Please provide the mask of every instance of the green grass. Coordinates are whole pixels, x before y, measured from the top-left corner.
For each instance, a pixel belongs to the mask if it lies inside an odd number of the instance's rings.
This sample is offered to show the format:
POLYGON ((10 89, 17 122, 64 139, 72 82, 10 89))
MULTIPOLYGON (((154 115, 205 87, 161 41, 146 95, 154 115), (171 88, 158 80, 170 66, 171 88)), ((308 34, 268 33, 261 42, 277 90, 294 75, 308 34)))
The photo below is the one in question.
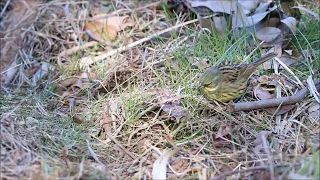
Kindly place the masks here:
MULTIPOLYGON (((244 156, 254 156, 251 151, 256 133, 271 129, 278 124, 273 116, 267 114, 263 111, 256 112, 229 113, 224 110, 219 110, 217 105, 204 99, 199 91, 197 79, 202 70, 192 65, 198 59, 206 58, 210 66, 238 63, 249 63, 261 56, 261 49, 257 50, 246 62, 242 62, 243 58, 250 54, 253 49, 248 49, 248 34, 241 31, 238 38, 231 32, 223 36, 205 31, 198 33, 193 29, 184 29, 184 37, 179 37, 175 34, 167 41, 153 41, 149 44, 137 46, 141 54, 140 60, 145 65, 140 69, 136 69, 131 72, 130 77, 117 81, 115 87, 111 88, 105 93, 95 97, 91 96, 91 89, 86 89, 82 95, 89 99, 74 107, 64 106, 58 101, 59 97, 54 91, 54 86, 46 82, 42 84, 43 90, 35 89, 31 91, 22 93, 18 96, 0 96, 1 104, 1 113, 6 113, 18 107, 4 123, 9 132, 11 123, 20 131, 15 138, 19 141, 23 140, 30 144, 35 141, 36 151, 40 156, 40 162, 43 172, 46 177, 54 176, 55 171, 61 171, 67 176, 75 176, 73 169, 66 168, 61 153, 65 147, 69 150, 68 156, 74 167, 79 168, 84 158, 84 171, 89 179, 101 179, 106 173, 89 165, 95 161, 89 154, 85 139, 89 139, 93 149, 110 167, 115 172, 126 173, 126 163, 133 161, 131 157, 127 156, 119 147, 117 143, 107 138, 103 128, 104 119, 103 112, 113 117, 112 122, 109 124, 112 130, 111 134, 118 140, 123 147, 138 157, 145 157, 150 149, 164 150, 172 147, 166 138, 170 135, 174 143, 186 143, 180 146, 187 157, 195 149, 204 148, 193 157, 198 155, 227 163, 237 162, 242 163, 249 167, 252 165, 243 160, 244 156), (162 104, 157 99, 157 94, 152 92, 156 90, 170 89, 173 93, 170 97, 176 97, 178 91, 185 98, 178 100, 185 109, 185 117, 178 122, 160 109, 162 104), (237 127, 231 134, 232 148, 233 154, 225 152, 223 148, 219 149, 212 145, 217 142, 214 137, 222 124, 233 125, 237 127), (50 103, 57 103, 60 107, 67 108, 65 116, 61 116, 51 111, 59 108, 50 108, 50 103), (145 58, 144 54, 147 46, 152 46, 155 55, 150 59, 145 58), (83 120, 82 124, 78 124, 68 115, 69 111, 77 115, 83 120), (25 122, 28 117, 35 118, 37 123, 27 126, 25 122), (170 41, 175 41, 168 51, 164 51, 170 41), (110 111, 111 103, 116 103, 116 111, 110 111), (142 68, 152 75, 148 76, 142 75, 142 68), (163 68, 159 68, 152 63, 159 61, 163 68), (260 123, 258 124, 247 116, 255 117, 260 123), (186 35, 190 38, 184 42, 179 44, 186 35), (25 98, 27 103, 15 104, 25 98), (45 113, 39 111, 39 107, 43 108, 45 113)), ((295 74, 304 82, 309 75, 314 75, 314 79, 319 78, 320 61, 319 57, 319 22, 309 15, 304 15, 298 30, 288 47, 297 51, 311 50, 314 56, 313 62, 301 61, 300 65, 291 67, 295 74)), ((316 167, 311 173, 312 164, 319 168, 319 161, 315 161, 319 156, 319 151, 312 151, 311 158, 304 158, 305 165, 297 172, 302 175, 318 177, 319 172, 316 167)), ((100 63, 95 64, 92 69, 97 74, 99 82, 92 82, 98 84, 109 78, 110 58, 100 63)), ((310 137, 310 132, 301 131, 296 134, 285 134, 286 139, 282 139, 283 152, 288 153, 285 148, 294 149, 301 133, 305 133, 310 137)), ((61 71, 62 75, 70 75, 79 71, 76 60, 80 58, 81 53, 72 56, 74 62, 72 71, 61 71)), ((304 112, 295 118, 311 125, 317 126, 308 121, 304 112)), ((259 74, 272 76, 272 70, 264 70, 259 67, 259 74)), ((117 60, 124 60, 128 54, 124 53, 120 56, 116 56, 117 60)), ((248 92, 241 100, 250 100, 251 92, 248 92)), ((287 116, 282 116, 282 123, 294 114, 290 112, 287 116)), ((194 178, 198 177, 197 172, 184 177, 194 178)), ((98 48, 86 49, 87 53, 94 52, 98 48)), ((299 129, 296 124, 292 124, 287 128, 299 129)), ((165 15, 173 19, 174 15, 166 11, 165 15)), ((281 134, 277 134, 276 138, 282 137, 281 134)), ((286 71, 282 72, 292 78, 286 71)), ((309 97, 307 101, 315 101, 309 97)), ((292 162, 290 158, 283 160, 292 162)), ((132 169, 138 169, 135 165, 132 169)), ((112 75, 111 80, 116 78, 112 75)))

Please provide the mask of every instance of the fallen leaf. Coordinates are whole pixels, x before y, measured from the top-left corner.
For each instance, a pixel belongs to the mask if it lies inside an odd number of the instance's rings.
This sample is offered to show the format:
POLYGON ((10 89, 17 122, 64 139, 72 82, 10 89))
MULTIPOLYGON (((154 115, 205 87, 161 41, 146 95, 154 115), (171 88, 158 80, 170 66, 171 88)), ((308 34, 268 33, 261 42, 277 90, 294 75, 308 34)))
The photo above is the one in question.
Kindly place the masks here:
POLYGON ((102 19, 88 22, 85 26, 84 30, 88 33, 92 33, 96 38, 100 39, 100 41, 113 40, 116 38, 118 32, 130 26, 134 26, 135 24, 131 19, 129 16, 112 16, 104 17, 107 15, 103 14, 102 14, 92 17, 94 18, 105 17, 102 19))
MULTIPOLYGON (((9 67, 6 71, 5 75, 3 76, 2 74, 1 77, 0 85, 1 85, 3 81, 5 85, 6 84, 9 84, 13 79, 15 75, 18 70, 16 67, 17 65, 16 61, 13 61, 11 65, 9 65, 9 67)), ((3 62, 1 61, 0 61, 1 64, 3 62)), ((5 72, 4 70, 3 72, 5 72)))
POLYGON ((317 20, 320 20, 320 18, 319 14, 314 12, 309 9, 306 8, 302 6, 294 6, 291 8, 295 8, 305 11, 313 16, 317 18, 317 20))
POLYGON ((6 16, 1 19, 2 28, 4 31, 0 33, 4 35, 1 37, 0 50, 0 65, 1 63, 0 70, 1 76, 0 83, 5 82, 6 84, 11 82, 16 72, 17 72, 16 63, 14 60, 18 51, 21 47, 20 42, 24 42, 23 39, 27 30, 33 24, 36 19, 38 12, 38 8, 37 6, 38 0, 30 0, 26 1, 11 1, 10 6, 13 8, 7 12, 6 16), (5 75, 1 74, 7 71, 5 75), (9 72, 7 70, 10 68, 9 72))
POLYGON ((235 1, 230 0, 216 1, 212 1, 194 0, 187 0, 187 3, 188 7, 199 14, 195 8, 200 7, 205 7, 209 8, 212 12, 220 12, 224 13, 231 14, 232 11, 236 11, 235 1))
POLYGON ((64 160, 68 168, 70 168, 70 161, 68 157, 69 155, 68 146, 64 146, 61 153, 60 152, 60 157, 64 160))
POLYGON ((72 94, 68 91, 64 91, 66 92, 63 92, 59 100, 60 101, 61 101, 66 97, 67 97, 72 94))
MULTIPOLYGON (((295 58, 291 56, 284 55, 280 57, 280 61, 284 63, 285 65, 290 66, 296 63, 297 63, 297 62, 296 58, 295 58)), ((263 68, 266 69, 273 69, 273 65, 272 65, 271 61, 266 61, 268 62, 263 63, 263 68)), ((279 63, 279 69, 283 69, 283 65, 282 67, 279 63)))
POLYGON ((232 139, 230 134, 225 135, 222 139, 221 137, 217 138, 215 138, 214 143, 214 147, 217 148, 225 148, 224 151, 225 152, 229 151, 230 150, 232 153, 232 141, 231 143, 232 139), (229 147, 230 149, 228 149, 229 147))
POLYGON ((288 17, 279 21, 283 22, 281 23, 284 23, 294 34, 296 31, 297 27, 296 27, 298 23, 296 19, 293 17, 288 17))
POLYGON ((80 89, 84 89, 84 85, 81 79, 78 79, 75 83, 71 85, 71 88, 73 92, 75 92, 79 90, 80 89))
POLYGON ((51 64, 44 62, 42 64, 41 62, 41 67, 33 76, 31 80, 32 80, 32 84, 35 85, 37 84, 37 82, 47 75, 50 71, 53 71, 53 66, 51 64))
POLYGON ((293 109, 295 106, 296 105, 285 105, 281 106, 278 110, 278 108, 265 108, 265 111, 269 113, 270 114, 272 114, 281 115, 286 113, 293 109))
POLYGON ((214 24, 215 28, 220 35, 223 35, 224 32, 227 27, 227 22, 224 16, 214 16, 213 19, 214 24))
POLYGON ((294 50, 284 50, 288 55, 292 55, 293 51, 294 50))
POLYGON ((25 73, 28 78, 31 78, 41 67, 40 63, 35 63, 37 64, 31 65, 33 66, 25 70, 25 73))
POLYGON ((256 1, 248 0, 238 0, 238 3, 242 5, 244 7, 244 11, 247 15, 248 14, 252 11, 256 9, 258 5, 263 1, 261 0, 254 0, 256 1))
POLYGON ((157 97, 157 98, 159 102, 163 102, 169 100, 173 95, 173 94, 172 90, 165 88, 161 88, 163 89, 156 89, 157 97))
POLYGON ((306 58, 312 58, 313 52, 312 54, 312 50, 303 50, 302 49, 301 54, 299 58, 303 59, 306 58))
MULTIPOLYGON (((282 57, 281 55, 280 61, 284 63, 285 65, 290 66, 296 63, 297 62, 296 58, 295 58, 291 56, 289 56, 283 55, 282 57)), ((279 67, 282 69, 282 66, 279 67)))
POLYGON ((233 129, 232 127, 225 124, 221 124, 217 133, 215 136, 215 140, 216 139, 220 138, 231 133, 233 129))
POLYGON ((318 91, 312 78, 312 75, 310 75, 307 80, 308 86, 308 88, 310 92, 318 103, 320 103, 320 95, 318 91))
POLYGON ((232 13, 232 26, 233 28, 237 27, 241 27, 242 25, 246 23, 246 13, 244 12, 244 8, 241 4, 240 5, 237 1, 234 6, 236 7, 234 11, 232 13))
POLYGON ((175 160, 171 163, 171 170, 172 168, 175 172, 179 173, 183 173, 189 168, 190 164, 188 159, 179 158, 175 160))
MULTIPOLYGON (((258 99, 263 100, 267 99, 271 99, 275 97, 274 95, 265 90, 258 86, 257 85, 254 89, 254 94, 257 98, 258 99)), ((278 108, 265 108, 264 110, 269 113, 271 114, 275 114, 280 115, 285 113, 289 111, 295 107, 295 105, 285 105, 278 108)))
POLYGON ((180 150, 176 149, 170 150, 171 149, 167 150, 158 157, 155 161, 153 165, 152 173, 153 179, 159 179, 163 180, 167 179, 167 166, 169 158, 180 150))
POLYGON ((72 118, 74 122, 78 124, 82 124, 85 120, 78 115, 72 115, 72 118))
POLYGON ((307 111, 308 111, 309 116, 313 118, 315 121, 319 121, 320 119, 320 103, 314 103, 313 105, 309 107, 307 111))
POLYGON ((253 152, 254 150, 254 152, 258 157, 259 155, 261 150, 264 150, 269 147, 268 146, 269 142, 268 143, 267 136, 268 136, 272 134, 271 131, 262 131, 257 134, 256 138, 253 143, 254 143, 255 146, 253 152))
POLYGON ((162 106, 162 110, 167 113, 171 116, 175 117, 176 120, 180 120, 183 117, 185 117, 186 113, 184 108, 179 104, 178 103, 174 103, 172 104, 165 104, 162 106))
POLYGON ((61 87, 67 88, 68 87, 76 83, 79 79, 79 77, 73 76, 71 77, 69 77, 59 81, 57 84, 61 87))
POLYGON ((273 27, 267 27, 263 28, 256 33, 257 38, 262 41, 264 41, 268 43, 269 42, 271 42, 278 37, 279 37, 279 36, 281 32, 281 30, 277 28, 273 27))
POLYGON ((254 88, 254 94, 256 98, 261 100, 270 99, 274 98, 274 95, 273 95, 267 91, 262 89, 261 87, 257 86, 254 88))
POLYGON ((271 2, 264 2, 266 3, 261 3, 257 8, 253 15, 252 16, 248 16, 242 21, 245 22, 240 24, 236 27, 249 27, 254 25, 258 23, 263 19, 271 12, 276 9, 277 9, 277 5, 271 2))
POLYGON ((206 28, 210 30, 215 27, 213 25, 212 23, 212 20, 207 18, 203 18, 200 14, 197 14, 197 18, 199 22, 199 24, 200 24, 202 28, 206 28))
POLYGON ((32 117, 27 117, 26 120, 25 124, 26 122, 26 126, 31 127, 38 125, 39 121, 36 119, 32 117))
POLYGON ((110 126, 111 120, 111 116, 106 114, 107 113, 103 112, 103 127, 106 133, 111 133, 111 124, 110 126))

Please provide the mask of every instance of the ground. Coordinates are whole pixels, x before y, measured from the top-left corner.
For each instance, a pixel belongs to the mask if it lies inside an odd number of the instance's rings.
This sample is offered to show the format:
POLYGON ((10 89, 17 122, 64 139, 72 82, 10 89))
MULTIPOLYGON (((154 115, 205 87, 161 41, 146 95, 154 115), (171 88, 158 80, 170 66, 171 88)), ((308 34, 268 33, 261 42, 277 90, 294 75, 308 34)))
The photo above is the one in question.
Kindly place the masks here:
MULTIPOLYGON (((230 33, 223 36, 217 32, 201 29, 192 12, 176 14, 169 9, 155 4, 150 1, 106 1, 103 7, 98 0, 89 3, 48 1, 42 4, 37 4, 36 14, 23 39, 17 60, 20 64, 10 85, 3 86, 0 97, 1 105, 1 178, 6 179, 142 179, 152 179, 158 169, 160 175, 166 170, 167 179, 236 179, 240 178, 267 179, 273 178, 286 179, 308 178, 317 179, 320 175, 319 122, 319 103, 313 93, 308 93, 297 103, 278 109, 265 108, 248 111, 231 112, 225 109, 230 103, 249 102, 269 96, 275 97, 291 95, 313 83, 319 78, 319 20, 303 10, 296 34, 289 33, 284 40, 287 44, 285 48, 280 50, 290 60, 295 60, 294 66, 291 64, 282 69, 259 67, 252 77, 246 94, 234 101, 227 104, 209 100, 203 96, 197 80, 206 67, 238 63, 249 63, 259 58, 264 50, 256 41, 248 38, 248 32, 242 31, 237 34, 230 33), (112 12, 124 18, 125 28, 115 31, 115 36, 99 42, 99 33, 89 37, 84 29, 90 30, 86 23, 92 15, 101 14, 102 11, 108 14, 112 12), (84 57, 103 57, 91 64, 84 57), (175 27, 166 33, 158 34, 157 32, 175 27), (179 27, 181 23, 192 22, 179 27), (276 87, 281 94, 275 93, 276 87), (36 72, 45 72, 44 76, 36 72), (253 51, 252 57, 247 56, 253 51)), ((318 10, 318 3, 307 4, 307 8, 318 10)), ((14 5, 7 10, 14 9, 14 5)))

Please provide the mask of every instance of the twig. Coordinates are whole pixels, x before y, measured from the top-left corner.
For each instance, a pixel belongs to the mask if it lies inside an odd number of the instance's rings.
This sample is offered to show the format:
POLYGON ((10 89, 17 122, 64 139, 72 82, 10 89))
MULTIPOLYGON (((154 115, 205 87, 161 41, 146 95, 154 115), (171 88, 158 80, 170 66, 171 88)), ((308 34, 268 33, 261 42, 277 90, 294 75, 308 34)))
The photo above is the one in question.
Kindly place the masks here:
POLYGON ((301 87, 305 87, 298 77, 294 74, 290 68, 277 57, 273 58, 286 70, 292 75, 293 75, 293 76, 301 87))
POLYGON ((0 14, 0 17, 4 17, 3 16, 6 11, 8 6, 9 6, 10 2, 10 0, 8 0, 2 10, 0 14))
POLYGON ((96 154, 91 147, 89 143, 89 140, 86 140, 87 146, 90 154, 94 159, 95 160, 99 163, 99 164, 104 166, 104 165, 98 158, 96 154))
POLYGON ((71 48, 72 49, 67 49, 58 54, 58 57, 61 57, 70 55, 76 53, 77 51, 85 49, 93 46, 99 42, 93 41, 90 42, 87 42, 75 47, 71 48))
POLYGON ((120 149, 121 149, 128 155, 133 159, 136 159, 136 156, 121 145, 121 143, 114 137, 113 137, 110 133, 106 132, 107 137, 110 139, 120 147, 120 149))
MULTIPOLYGON (((299 92, 294 95, 286 97, 278 98, 274 99, 270 99, 255 101, 247 102, 233 103, 229 105, 228 105, 227 109, 230 111, 234 112, 239 111, 247 111, 264 108, 279 107, 277 106, 283 105, 294 104, 299 102, 305 97, 308 92, 309 91, 307 87, 304 88, 299 91, 299 92)), ((314 84, 316 85, 317 89, 320 89, 320 79, 317 79, 314 84)))
POLYGON ((154 33, 154 34, 147 37, 134 42, 124 46, 119 47, 119 48, 106 53, 95 57, 87 56, 80 59, 80 65, 83 66, 88 66, 96 62, 98 62, 104 59, 117 53, 120 53, 145 42, 150 40, 163 34, 171 31, 178 28, 198 21, 197 19, 189 21, 188 21, 184 23, 168 28, 159 32, 154 33))
POLYGON ((261 42, 253 51, 248 54, 250 55, 248 55, 243 59, 241 63, 246 62, 253 54, 259 47, 260 49, 260 46, 266 41, 261 41, 261 42))

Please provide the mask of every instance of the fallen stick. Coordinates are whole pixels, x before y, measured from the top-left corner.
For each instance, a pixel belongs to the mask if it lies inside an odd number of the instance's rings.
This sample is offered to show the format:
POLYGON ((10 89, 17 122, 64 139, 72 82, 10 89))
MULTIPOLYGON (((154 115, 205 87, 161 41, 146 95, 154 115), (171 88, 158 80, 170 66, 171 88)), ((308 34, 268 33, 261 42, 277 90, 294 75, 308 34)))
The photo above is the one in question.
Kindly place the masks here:
MULTIPOLYGON (((248 111, 252 110, 265 108, 278 107, 282 105, 286 105, 293 104, 300 102, 308 93, 309 89, 306 87, 304 88, 303 88, 297 93, 291 96, 279 98, 262 100, 256 101, 245 102, 235 103, 229 104, 227 107, 228 110, 232 112, 241 111, 248 111)), ((320 78, 313 83, 315 84, 317 89, 320 89, 320 78)))
POLYGON ((198 21, 197 19, 189 21, 188 21, 184 23, 168 28, 159 32, 154 33, 154 34, 147 37, 143 38, 139 40, 124 46, 119 47, 119 48, 98 56, 94 57, 90 56, 91 55, 81 58, 80 61, 80 66, 88 66, 93 64, 94 63, 99 62, 110 56, 111 56, 117 53, 120 53, 138 45, 148 41, 165 33, 169 32, 178 28, 198 21))

